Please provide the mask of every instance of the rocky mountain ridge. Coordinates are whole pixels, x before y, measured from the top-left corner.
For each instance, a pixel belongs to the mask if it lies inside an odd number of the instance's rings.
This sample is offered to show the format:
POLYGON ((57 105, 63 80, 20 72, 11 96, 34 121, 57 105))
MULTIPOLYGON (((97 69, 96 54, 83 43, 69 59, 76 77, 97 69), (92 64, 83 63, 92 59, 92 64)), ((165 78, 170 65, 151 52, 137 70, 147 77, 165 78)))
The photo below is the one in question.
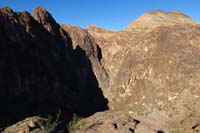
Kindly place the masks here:
POLYGON ((136 30, 145 31, 155 29, 156 27, 165 26, 185 25, 196 25, 197 23, 188 16, 180 12, 175 10, 170 12, 165 12, 158 10, 153 10, 155 11, 148 12, 143 15, 128 25, 128 27, 124 29, 125 31, 136 30))
MULTIPOLYGON (((2 106, 0 113, 1 121, 2 121, 1 126, 14 123, 28 116, 37 115, 44 116, 50 114, 55 114, 59 109, 61 110, 64 118, 69 120, 73 113, 75 113, 85 117, 94 113, 98 110, 99 111, 107 109, 107 101, 104 97, 93 72, 90 61, 84 50, 80 48, 73 50, 72 47, 72 42, 70 37, 44 8, 40 7, 36 8, 32 16, 27 12, 14 12, 11 8, 5 7, 0 9, 0 33, 1 37, 0 42, 1 51, 0 58, 0 102, 2 106)), ((95 54, 96 52, 92 46, 91 54, 95 54)), ((97 58, 95 62, 99 62, 97 58)))
MULTIPOLYGON (((69 25, 59 25, 47 11, 41 7, 37 7, 31 16, 28 12, 14 13, 11 9, 7 8, 0 9, 0 35, 3 36, 0 40, 2 49, 1 60, 3 65, 8 60, 10 65, 17 64, 12 59, 14 59, 12 46, 7 48, 10 44, 15 44, 18 49, 19 53, 25 53, 20 49, 33 50, 26 47, 28 44, 34 44, 37 55, 37 61, 44 64, 44 69, 33 62, 27 62, 22 55, 18 60, 20 66, 16 66, 14 70, 8 65, 11 70, 11 74, 5 73, 0 79, 5 82, 5 75, 13 75, 13 82, 17 82, 13 92, 19 93, 27 90, 25 94, 34 99, 31 93, 36 93, 37 99, 45 99, 45 94, 53 93, 49 96, 51 100, 43 101, 46 103, 54 103, 66 111, 65 114, 76 113, 90 115, 96 112, 106 110, 108 101, 109 111, 101 112, 81 121, 90 125, 87 129, 76 131, 79 132, 114 132, 118 133, 127 132, 145 133, 178 132, 199 132, 200 113, 198 113, 200 108, 200 96, 199 85, 200 56, 199 52, 200 44, 200 28, 199 24, 183 13, 176 11, 169 12, 157 11, 151 11, 138 18, 122 31, 115 31, 107 30, 94 26, 89 26, 85 29, 69 25), (28 77, 18 76, 24 73, 18 70, 22 68, 29 72, 30 76, 37 72, 39 73, 35 76, 39 80, 31 79, 27 82, 36 82, 32 85, 39 84, 39 92, 35 91, 32 87, 18 87, 28 84, 24 81, 28 77), (45 82, 39 78, 47 68, 45 75, 49 84, 50 89, 44 89, 47 87, 41 87, 45 82), (33 68, 20 62, 23 61, 36 67, 33 68), (12 50, 8 58, 6 52, 12 50), (53 86, 64 86, 58 87, 51 88, 53 86), (17 30, 20 26, 23 29, 17 30), (45 58, 40 62, 41 57, 45 58), (59 97, 59 101, 54 99, 59 97), (51 61, 55 60, 55 64, 51 61)), ((6 93, 1 93, 2 97, 9 94, 11 97, 15 96, 11 90, 6 93)), ((9 83, 0 85, 2 87, 13 88, 9 83)), ((9 71, 5 67, 1 67, 1 73, 9 71)), ((37 105, 41 103, 41 101, 33 102, 37 105)), ((10 77, 6 78, 9 82, 10 77)), ((40 109, 39 107, 33 107, 40 109)))

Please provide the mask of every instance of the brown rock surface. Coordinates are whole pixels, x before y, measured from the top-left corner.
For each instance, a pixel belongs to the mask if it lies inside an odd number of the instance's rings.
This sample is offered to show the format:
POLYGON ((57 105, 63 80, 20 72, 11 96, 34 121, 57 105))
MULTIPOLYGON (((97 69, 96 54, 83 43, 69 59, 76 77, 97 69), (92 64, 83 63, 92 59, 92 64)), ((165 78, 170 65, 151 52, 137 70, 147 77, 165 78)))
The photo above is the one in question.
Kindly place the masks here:
POLYGON ((109 107, 114 110, 121 110, 137 112, 141 112, 146 114, 157 111, 164 112, 164 114, 174 120, 176 124, 171 124, 172 128, 176 128, 191 129, 193 125, 199 121, 200 116, 199 112, 200 106, 200 100, 199 81, 200 77, 199 73, 200 67, 200 61, 199 63, 200 56, 199 52, 200 48, 200 28, 198 24, 186 15, 176 11, 168 12, 168 13, 160 11, 153 11, 143 15, 143 16, 139 18, 122 31, 117 32, 113 31, 107 31, 94 26, 88 27, 88 31, 99 45, 102 50, 102 63, 109 76, 109 87, 102 90, 106 90, 105 95, 109 101, 109 107))
MULTIPOLYGON (((140 133, 183 132, 187 133, 192 132, 199 132, 200 112, 200 59, 200 28, 199 24, 183 13, 176 11, 169 12, 153 11, 145 14, 132 23, 122 31, 113 31, 107 30, 94 26, 90 26, 86 29, 83 29, 69 25, 63 25, 59 26, 47 12, 43 8, 39 7, 33 12, 33 18, 27 12, 19 13, 15 13, 10 9, 6 8, 1 10, 0 15, 3 19, 0 19, 1 24, 8 23, 10 24, 0 27, 6 31, 0 30, 0 34, 4 38, 0 40, 2 44, 22 43, 20 47, 27 46, 23 42, 27 31, 32 38, 25 38, 25 40, 31 40, 31 43, 36 44, 39 42, 33 42, 35 37, 44 41, 43 43, 57 44, 60 38, 63 46, 71 43, 72 47, 63 47, 68 54, 66 56, 68 60, 60 60, 60 62, 66 61, 65 68, 70 62, 75 69, 71 68, 67 69, 65 74, 68 75, 67 82, 60 82, 67 86, 70 95, 63 96, 71 101, 74 96, 84 103, 78 104, 70 101, 69 106, 77 106, 74 108, 83 109, 100 110, 102 105, 106 105, 106 100, 102 98, 101 92, 93 88, 101 88, 105 97, 108 99, 110 111, 99 113, 79 122, 87 123, 85 128, 76 132, 103 133, 111 132, 115 133, 132 132, 140 133), (40 37, 38 31, 56 37, 52 40, 43 40, 46 36, 40 37), (23 32, 16 32, 16 27, 22 26, 23 32), (4 31, 10 36, 5 36, 4 31), (90 101, 89 105, 86 101, 90 101)), ((53 54, 53 55, 62 59, 58 51, 53 54)), ((62 66, 58 65, 60 70, 66 71, 62 66)), ((46 45, 43 47, 51 47, 46 45)), ((55 76, 60 78, 60 75, 55 76)))
POLYGON ((79 133, 85 132, 92 133, 138 133, 157 133, 158 131, 162 132, 169 133, 168 126, 169 120, 166 118, 160 113, 158 113, 148 117, 146 116, 137 116, 137 114, 129 114, 128 112, 114 111, 107 111, 103 112, 97 113, 96 114, 88 118, 83 120, 78 123, 80 125, 85 125, 80 127, 83 127, 75 133, 79 133), (160 117, 162 117, 162 120, 160 120, 160 117))
POLYGON ((154 10, 156 11, 153 11, 146 13, 137 19, 133 22, 126 28, 125 27, 125 31, 132 31, 132 33, 135 29, 138 33, 138 31, 145 31, 154 29, 160 26, 168 26, 183 25, 187 24, 192 25, 196 25, 197 23, 188 16, 180 12, 175 10, 170 12, 165 12, 158 10, 154 10))
POLYGON ((34 117, 26 118, 26 119, 15 124, 5 129, 3 133, 40 133, 42 132, 39 126, 38 127, 38 122, 43 118, 37 117, 36 116, 34 117))
POLYGON ((98 45, 94 40, 92 36, 89 34, 87 30, 77 27, 69 25, 62 25, 62 27, 65 31, 69 33, 69 34, 72 39, 73 50, 74 48, 75 50, 79 48, 85 51, 87 57, 92 65, 93 72, 94 72, 96 77, 97 77, 99 85, 102 89, 108 87, 109 79, 107 72, 106 72, 101 63, 102 56, 102 52, 98 45))

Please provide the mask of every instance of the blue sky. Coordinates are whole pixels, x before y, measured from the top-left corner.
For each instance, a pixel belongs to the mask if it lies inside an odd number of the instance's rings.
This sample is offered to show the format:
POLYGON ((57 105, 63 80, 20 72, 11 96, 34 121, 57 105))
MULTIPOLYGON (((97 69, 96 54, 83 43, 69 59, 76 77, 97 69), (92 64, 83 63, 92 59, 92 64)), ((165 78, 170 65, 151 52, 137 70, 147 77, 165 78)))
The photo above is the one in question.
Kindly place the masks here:
POLYGON ((32 12, 36 6, 42 6, 46 8, 52 15, 58 23, 63 24, 70 24, 84 28, 90 24, 99 26, 107 29, 120 30, 127 26, 131 22, 144 13, 153 10, 162 10, 167 11, 174 10, 178 10, 192 17, 196 21, 200 22, 200 0, 0 0, 0 7, 7 6, 11 7, 15 11, 21 11, 26 10, 32 12))

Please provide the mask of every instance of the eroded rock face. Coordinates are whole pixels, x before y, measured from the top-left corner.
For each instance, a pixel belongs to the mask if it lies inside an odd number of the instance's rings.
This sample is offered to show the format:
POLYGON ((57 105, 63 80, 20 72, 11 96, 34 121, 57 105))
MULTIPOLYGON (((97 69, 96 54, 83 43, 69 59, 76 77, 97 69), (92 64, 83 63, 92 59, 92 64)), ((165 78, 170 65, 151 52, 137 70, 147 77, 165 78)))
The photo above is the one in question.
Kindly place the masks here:
MULTIPOLYGON (((69 33, 70 37, 72 38, 72 42, 73 48, 75 51, 79 49, 81 49, 84 51, 85 51, 86 56, 89 60, 89 61, 92 65, 92 70, 97 78, 98 79, 99 87, 103 89, 104 88, 108 88, 109 80, 109 79, 108 75, 106 71, 101 63, 102 57, 102 51, 101 49, 87 30, 77 27, 69 25, 62 25, 62 27, 65 31, 69 33)), ((83 62, 83 64, 88 64, 85 62, 83 62)), ((84 57, 82 56, 81 56, 82 58, 84 57)), ((104 91, 106 91, 105 89, 104 91)))
POLYGON ((103 90, 108 90, 105 95, 109 100, 109 107, 114 110, 121 110, 136 111, 148 113, 156 111, 165 112, 166 116, 176 121, 177 127, 189 129, 198 122, 200 117, 198 111, 200 108, 199 104, 200 98, 199 84, 200 74, 199 76, 200 64, 199 60, 200 58, 199 50, 200 46, 200 28, 198 24, 186 15, 176 11, 166 13, 161 11, 153 11, 143 15, 143 16, 139 18, 122 31, 117 32, 113 31, 107 31, 94 26, 88 27, 88 31, 99 45, 102 50, 102 63, 109 76, 109 87, 103 90))
POLYGON ((1 92, 1 97, 7 95, 10 101, 10 97, 21 98, 36 96, 37 100, 30 101, 37 105, 45 99, 44 103, 55 103, 66 109, 70 109, 85 110, 81 113, 92 114, 86 110, 91 109, 93 113, 107 108, 107 103, 102 94, 108 99, 110 111, 96 114, 85 120, 91 124, 87 129, 82 130, 76 132, 134 132, 139 133, 160 132, 199 132, 199 127, 200 93, 199 89, 200 85, 200 52, 200 28, 199 24, 183 13, 176 11, 169 12, 153 11, 145 14, 132 23, 122 31, 113 31, 105 30, 95 26, 90 26, 86 29, 83 29, 69 25, 58 25, 44 8, 38 7, 34 12, 32 16, 26 12, 16 13, 8 8, 0 9, 0 18, 1 52, 0 80, 6 82, 0 82, 1 92), (64 101, 69 101, 66 105, 64 101), (90 101, 89 105, 86 101, 90 101))
MULTIPOLYGON (((78 27, 67 25, 62 25, 61 27, 67 32, 72 40, 72 45, 74 50, 75 56, 75 61, 77 65, 78 69, 78 74, 80 78, 80 84, 79 82, 80 87, 79 87, 83 92, 84 93, 88 93, 88 95, 90 95, 95 99, 93 104, 98 108, 100 109, 105 105, 107 105, 107 100, 102 100, 100 99, 104 99, 102 93, 103 95, 103 93, 100 88, 107 88, 108 84, 108 76, 106 72, 101 63, 101 50, 96 43, 87 30, 82 29, 78 27), (94 87, 95 88, 99 88, 99 91, 95 91, 94 87), (88 88, 88 91, 86 92, 84 88, 88 88)), ((91 99, 86 99, 85 102, 88 103, 88 101, 91 101, 91 99)), ((91 103, 87 105, 91 107, 91 103)), ((81 107, 86 108, 86 105, 81 107)), ((88 107, 88 108, 92 109, 89 107, 88 107)))
MULTIPOLYGON (((6 7, 0 9, 0 89, 0 100, 1 108, 0 115, 1 121, 3 121, 1 126, 15 122, 29 116, 36 115, 44 115, 54 113, 61 109, 66 121, 74 113, 84 116, 90 115, 97 111, 102 111, 107 109, 107 101, 104 97, 92 70, 91 65, 85 51, 72 49, 72 42, 67 32, 62 29, 61 27, 45 9, 41 7, 36 8, 32 16, 27 12, 13 12, 10 8, 6 7), (83 70, 80 64, 83 64, 81 58, 89 62, 84 67, 87 71, 80 74, 83 70), (81 75, 85 72, 85 76, 81 75)), ((91 54, 96 53, 92 51, 91 54)))
POLYGON ((1 35, 0 44, 1 49, 0 56, 0 60, 1 64, 0 71, 0 100, 2 107, 0 115, 2 120, 6 123, 11 121, 15 121, 24 117, 28 115, 35 114, 39 114, 42 112, 53 112, 54 107, 57 111, 58 107, 63 108, 70 109, 74 108, 73 105, 65 104, 65 101, 74 101, 70 97, 72 92, 71 88, 74 88, 74 94, 76 89, 77 79, 76 70, 74 69, 75 65, 73 61, 72 50, 70 47, 66 47, 66 43, 61 37, 53 35, 49 32, 40 24, 27 12, 13 12, 10 8, 6 7, 0 9, 0 37, 1 35))

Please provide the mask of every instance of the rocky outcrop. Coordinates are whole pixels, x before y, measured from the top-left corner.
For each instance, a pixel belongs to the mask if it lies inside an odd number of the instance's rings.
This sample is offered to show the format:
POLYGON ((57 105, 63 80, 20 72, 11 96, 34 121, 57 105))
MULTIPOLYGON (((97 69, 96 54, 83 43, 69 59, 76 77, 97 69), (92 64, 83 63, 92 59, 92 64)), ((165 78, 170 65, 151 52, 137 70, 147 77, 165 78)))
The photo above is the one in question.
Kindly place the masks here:
POLYGON ((32 115, 39 115, 43 116, 49 114, 53 114, 60 109, 62 112, 64 120, 69 120, 72 114, 76 113, 82 116, 87 116, 99 111, 107 109, 107 101, 104 97, 89 63, 85 67, 86 70, 84 78, 79 72, 83 70, 81 66, 82 61, 78 58, 83 58, 89 62, 88 58, 83 50, 73 50, 71 39, 66 31, 63 30, 60 26, 44 8, 40 7, 36 8, 32 15, 27 12, 13 12, 8 6, 0 9, 0 65, 0 99, 1 109, 0 114, 1 122, 1 126, 7 125, 32 115))
POLYGON ((88 31, 99 45, 102 50, 102 63, 109 76, 109 87, 102 90, 108 90, 105 95, 109 101, 109 107, 114 110, 120 110, 138 112, 142 112, 146 114, 157 111, 165 112, 166 116, 174 120, 176 124, 170 125, 176 127, 189 129, 198 122, 200 117, 198 111, 200 106, 199 105, 200 98, 199 83, 200 76, 198 73, 200 66, 199 60, 200 56, 199 51, 200 29, 198 23, 194 21, 189 17, 177 11, 168 12, 156 11, 151 11, 153 12, 146 13, 135 21, 131 23, 128 27, 123 30, 118 32, 112 31, 107 31, 94 26, 88 27, 88 31))
POLYGON ((77 123, 77 126, 80 128, 74 132, 77 133, 86 133, 84 132, 91 133, 105 133, 109 132, 114 133, 174 133, 178 132, 183 133, 198 133, 199 131, 199 126, 192 128, 185 129, 178 127, 180 128, 171 128, 172 125, 176 123, 173 121, 162 112, 153 112, 147 116, 141 114, 137 114, 133 112, 115 111, 106 111, 104 112, 100 112, 86 119, 82 120, 77 123))
POLYGON ((41 122, 42 118, 38 117, 35 116, 35 117, 26 118, 26 119, 19 122, 9 127, 4 130, 4 133, 31 133, 29 132, 34 133, 41 133, 42 131, 38 124, 40 120, 41 122))
MULTIPOLYGON (((92 97, 95 99, 93 104, 97 108, 101 109, 104 105, 108 105, 106 100, 97 100, 99 99, 103 99, 103 96, 100 88, 106 88, 108 83, 108 76, 101 64, 101 50, 96 43, 89 33, 85 30, 78 27, 67 25, 61 25, 61 26, 69 35, 72 40, 72 45, 74 50, 75 56, 75 61, 77 65, 78 70, 78 74, 80 78, 79 86, 80 90, 81 90, 88 95, 92 94, 91 98, 92 97), (99 92, 94 89, 95 88, 99 88, 99 92), (84 88, 88 89, 87 93, 84 88)), ((85 103, 89 103, 87 102, 92 100, 90 99, 85 99, 85 103)), ((87 108, 84 104, 83 108, 87 108)), ((91 106, 91 103, 87 105, 91 106)), ((91 111, 91 107, 89 107, 91 111)))
MULTIPOLYGON (((90 34, 89 34, 87 30, 77 27, 69 25, 62 25, 62 27, 65 31, 69 33, 70 37, 72 38, 72 42, 73 48, 75 51, 79 49, 82 49, 86 54, 86 58, 88 58, 90 62, 92 67, 92 71, 93 71, 97 79, 98 79, 99 87, 103 89, 103 88, 107 88, 109 83, 109 78, 107 73, 101 63, 102 56, 102 52, 101 49, 90 34)), ((83 64, 88 64, 85 62, 83 62, 83 64)), ((83 58, 83 56, 80 57, 83 58)), ((83 66, 82 69, 84 69, 83 66)))
POLYGON ((69 88, 76 87, 72 84, 76 84, 76 78, 74 67, 75 66, 70 58, 72 58, 72 55, 70 55, 70 49, 66 48, 65 44, 62 38, 56 37, 48 32, 43 26, 33 19, 33 17, 27 12, 13 12, 10 8, 6 7, 0 9, 0 24, 1 28, 0 33, 1 37, 0 41, 1 53, 0 83, 1 93, 0 93, 2 109, 1 114, 2 121, 10 120, 14 121, 28 114, 43 112, 42 110, 51 110, 49 106, 58 105, 59 107, 59 104, 66 108, 72 108, 68 105, 64 106, 64 101, 68 99, 69 88), (26 107, 27 112, 21 111, 26 109, 26 107))
POLYGON ((183 25, 181 26, 188 25, 196 25, 197 23, 188 16, 180 12, 175 10, 170 12, 165 12, 158 10, 154 10, 156 11, 153 11, 146 13, 128 25, 128 27, 123 30, 128 31, 129 31, 133 32, 134 30, 138 32, 146 31, 154 29, 161 26, 170 26, 183 25))
POLYGON ((86 119, 82 120, 77 124, 82 125, 80 129, 80 130, 77 131, 77 133, 82 133, 86 132, 93 133, 104 133, 108 132, 117 133, 167 133, 171 132, 167 129, 168 127, 168 119, 164 118, 161 120, 160 121, 160 117, 163 117, 162 114, 155 114, 150 117, 146 117, 140 116, 134 114, 130 114, 126 112, 114 111, 107 111, 99 113, 98 113, 86 119))
POLYGON ((35 9, 32 14, 32 16, 38 23, 44 25, 42 26, 52 34, 57 37, 58 37, 62 38, 65 42, 67 47, 69 47, 72 45, 67 45, 71 43, 71 39, 68 37, 68 33, 65 32, 61 27, 54 19, 49 12, 47 12, 45 8, 38 6, 40 7, 35 8, 35 9))
POLYGON ((127 132, 146 133, 153 132, 157 133, 168 132, 199 132, 200 90, 199 92, 200 68, 200 56, 199 52, 200 44, 200 28, 199 24, 183 13, 176 11, 169 12, 157 11, 146 13, 130 24, 128 27, 121 31, 115 31, 107 30, 94 26, 90 26, 86 29, 83 29, 69 25, 59 25, 47 11, 41 7, 37 7, 32 15, 26 12, 14 12, 8 8, 4 8, 0 10, 0 43, 1 50, 0 55, 0 82, 1 93, 0 94, 2 105, 6 107, 11 107, 1 113, 3 120, 9 119, 8 114, 10 114, 10 118, 14 118, 18 112, 12 113, 13 108, 21 108, 25 105, 31 105, 28 110, 40 111, 45 108, 44 112, 48 112, 47 109, 57 106, 69 113, 77 113, 85 116, 89 116, 95 112, 107 109, 107 101, 104 96, 108 99, 110 111, 99 113, 81 121, 85 128, 76 132, 127 132), (16 103, 16 99, 21 101, 16 103))

